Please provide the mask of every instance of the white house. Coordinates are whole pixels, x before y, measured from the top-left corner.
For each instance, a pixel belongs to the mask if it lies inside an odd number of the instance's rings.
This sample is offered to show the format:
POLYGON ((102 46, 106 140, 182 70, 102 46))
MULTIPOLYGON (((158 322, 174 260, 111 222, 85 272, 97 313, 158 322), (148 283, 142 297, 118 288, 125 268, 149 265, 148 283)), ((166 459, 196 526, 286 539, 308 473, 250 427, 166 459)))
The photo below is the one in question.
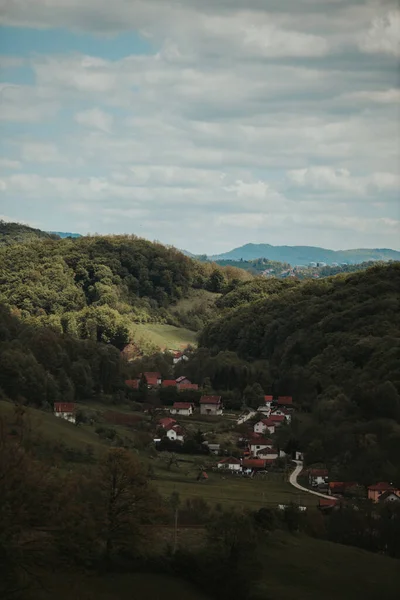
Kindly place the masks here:
POLYGON ((221 460, 217 463, 218 469, 225 469, 233 471, 240 471, 242 470, 241 461, 238 459, 233 457, 229 457, 221 460))
POLYGON ((183 429, 178 425, 173 425, 168 429, 166 434, 169 439, 173 441, 178 441, 183 442, 185 438, 185 435, 183 429))
POLYGON ((269 417, 271 410, 270 406, 265 405, 261 405, 257 408, 257 412, 261 413, 267 417, 269 417))
POLYGON ((54 404, 54 415, 59 418, 61 418, 75 424, 76 423, 75 408, 75 403, 70 403, 58 402, 54 404))
POLYGON ((274 446, 273 445, 272 441, 267 439, 260 438, 258 439, 254 439, 249 442, 249 444, 250 452, 253 457, 257 457, 260 450, 270 449, 274 446))
POLYGON ((221 396, 202 396, 200 400, 200 413, 203 415, 222 415, 223 411, 223 406, 221 400, 221 396))
POLYGON ((175 365, 183 361, 187 361, 189 360, 187 355, 185 353, 181 352, 174 352, 173 357, 173 364, 175 365))
POLYGON ((194 409, 193 404, 186 402, 175 402, 171 408, 169 413, 179 415, 188 416, 192 414, 194 409))
POLYGON ((269 419, 265 419, 258 421, 254 426, 254 432, 258 434, 264 434, 267 430, 272 435, 275 431, 275 427, 274 423, 270 422, 269 419))
POLYGON ((274 409, 271 411, 270 418, 272 417, 279 416, 283 416, 288 424, 289 423, 291 422, 291 415, 287 410, 279 408, 275 409, 274 409))

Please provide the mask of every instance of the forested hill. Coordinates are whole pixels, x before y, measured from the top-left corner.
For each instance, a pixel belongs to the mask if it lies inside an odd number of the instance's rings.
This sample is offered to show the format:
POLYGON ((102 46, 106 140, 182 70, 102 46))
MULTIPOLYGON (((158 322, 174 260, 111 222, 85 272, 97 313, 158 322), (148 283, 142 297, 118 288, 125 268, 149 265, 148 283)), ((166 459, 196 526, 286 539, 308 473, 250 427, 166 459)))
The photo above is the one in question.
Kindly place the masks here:
POLYGON ((53 327, 60 332, 68 333, 77 337, 112 343, 120 349, 130 338, 130 325, 134 322, 158 321, 166 323, 171 316, 166 309, 196 289, 206 289, 212 292, 220 292, 251 276, 242 270, 230 268, 222 269, 216 265, 197 262, 185 256, 174 248, 170 248, 132 236, 111 236, 107 237, 83 237, 75 239, 38 239, 29 243, 8 245, 0 248, 0 301, 11 308, 15 314, 29 322, 53 327))
POLYGON ((22 243, 39 239, 57 239, 59 238, 58 234, 45 232, 39 229, 37 229, 18 223, 11 223, 0 220, 0 246, 4 246, 13 244, 22 243))
POLYGON ((243 360, 264 361, 266 386, 264 392, 291 395, 301 411, 309 414, 309 420, 292 433, 306 451, 307 461, 334 464, 341 476, 355 477, 359 480, 376 477, 400 480, 400 314, 399 309, 400 265, 396 263, 387 266, 373 267, 363 272, 316 281, 309 281, 275 291, 258 300, 246 303, 225 311, 222 317, 207 326, 200 337, 200 346, 208 348, 215 355, 224 350, 235 351, 243 360))
POLYGON ((342 250, 336 251, 319 247, 305 246, 275 246, 268 244, 252 244, 250 243, 220 255, 211 256, 210 259, 215 261, 226 260, 251 260, 263 258, 284 263, 288 263, 293 266, 300 265, 306 265, 311 262, 324 262, 328 264, 345 262, 346 263, 356 264, 370 260, 400 260, 400 252, 395 250, 387 249, 360 249, 342 250))

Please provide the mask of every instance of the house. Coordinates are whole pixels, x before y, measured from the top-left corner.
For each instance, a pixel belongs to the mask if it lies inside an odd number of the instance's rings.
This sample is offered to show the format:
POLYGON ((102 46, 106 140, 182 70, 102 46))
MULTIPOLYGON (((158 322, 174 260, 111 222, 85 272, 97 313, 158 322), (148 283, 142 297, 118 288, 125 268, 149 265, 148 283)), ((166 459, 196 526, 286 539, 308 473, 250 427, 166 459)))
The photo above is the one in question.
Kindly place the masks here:
POLYGON ((260 458, 265 459, 268 461, 273 461, 277 459, 278 457, 278 451, 275 449, 270 447, 266 447, 264 448, 259 450, 253 455, 257 458, 260 458))
POLYGON ((241 462, 239 459, 232 457, 221 459, 217 464, 218 469, 222 469, 234 471, 241 471, 242 469, 241 462))
POLYGON ((199 387, 198 384, 186 383, 180 383, 178 384, 177 385, 178 391, 198 391, 199 387))
POLYGON ((254 438, 250 440, 249 445, 251 455, 255 457, 261 449, 262 450, 269 449, 273 447, 273 445, 272 440, 266 439, 261 437, 259 438, 254 438))
POLYGON ((220 444, 218 443, 210 443, 206 441, 202 443, 204 444, 203 445, 207 446, 211 454, 218 455, 220 452, 220 444))
POLYGON ((167 417, 160 419, 158 422, 158 426, 164 428, 162 429, 166 429, 172 425, 176 424, 176 420, 169 417, 167 417))
POLYGON ((302 461, 304 460, 304 456, 303 452, 297 451, 295 453, 295 460, 302 461))
POLYGON ((183 442, 185 438, 185 433, 181 426, 177 424, 173 425, 171 425, 167 430, 166 434, 168 438, 172 441, 178 441, 183 442))
POLYGON ((188 360, 188 356, 183 352, 174 352, 173 355, 173 363, 174 365, 180 363, 178 362, 186 361, 188 360))
POLYGON ((326 512, 330 512, 332 510, 337 506, 338 506, 338 499, 334 498, 326 498, 320 497, 319 500, 318 508, 322 511, 326 512))
POLYGON ((223 408, 220 396, 202 396, 200 400, 200 413, 203 415, 222 415, 223 408))
POLYGON ((75 411, 76 407, 74 403, 55 402, 54 405, 54 415, 59 418, 61 418, 75 424, 76 420, 75 411))
POLYGON ((282 425, 286 420, 286 419, 285 415, 277 415, 271 414, 269 417, 269 421, 276 427, 278 427, 282 425))
POLYGON ((309 469, 308 472, 308 476, 309 484, 314 487, 321 485, 327 485, 328 481, 328 470, 326 469, 309 469))
POLYGON ((400 496, 400 490, 395 488, 393 485, 386 482, 379 482, 378 484, 372 485, 368 487, 368 499, 372 500, 375 503, 379 501, 381 495, 386 492, 390 492, 396 495, 400 496))
POLYGON ((273 396, 271 395, 265 395, 264 398, 264 402, 265 406, 266 406, 270 408, 273 401, 273 396))
POLYGON ((162 386, 163 388, 170 387, 177 387, 177 384, 175 380, 166 380, 162 381, 162 386))
POLYGON ((162 379, 161 373, 157 372, 146 372, 143 374, 146 380, 147 384, 149 388, 156 387, 160 385, 161 385, 162 379))
POLYGON ((247 459, 243 459, 242 462, 242 467, 244 470, 251 471, 255 471, 264 470, 266 466, 266 460, 262 459, 254 458, 251 458, 247 459))
POLYGON ((140 380, 141 379, 134 379, 132 380, 125 380, 125 385, 134 390, 139 390, 140 380))
POLYGON ((184 402, 175 402, 171 408, 170 411, 171 414, 174 414, 188 416, 192 414, 193 414, 193 412, 194 408, 192 403, 184 402))
POLYGON ((379 496, 378 501, 379 503, 394 502, 400 502, 400 495, 396 494, 394 491, 386 490, 388 491, 384 492, 379 496))
POLYGON ((329 495, 344 495, 347 489, 358 485, 357 484, 356 482, 329 482, 328 491, 329 495))
POLYGON ((254 425, 254 432, 258 434, 262 434, 266 432, 267 430, 272 435, 275 431, 275 424, 271 421, 268 419, 264 419, 259 421, 254 425))
POLYGON ((271 411, 271 410, 270 406, 266 405, 261 405, 257 407, 257 412, 261 413, 267 417, 270 415, 271 411))
POLYGON ((191 382, 188 378, 184 376, 181 376, 176 379, 176 383, 179 385, 184 384, 190 384, 191 382))
POLYGON ((272 409, 272 411, 270 415, 270 419, 272 417, 279 416, 283 416, 287 423, 290 423, 291 421, 291 414, 284 408, 278 408, 276 409, 272 409))

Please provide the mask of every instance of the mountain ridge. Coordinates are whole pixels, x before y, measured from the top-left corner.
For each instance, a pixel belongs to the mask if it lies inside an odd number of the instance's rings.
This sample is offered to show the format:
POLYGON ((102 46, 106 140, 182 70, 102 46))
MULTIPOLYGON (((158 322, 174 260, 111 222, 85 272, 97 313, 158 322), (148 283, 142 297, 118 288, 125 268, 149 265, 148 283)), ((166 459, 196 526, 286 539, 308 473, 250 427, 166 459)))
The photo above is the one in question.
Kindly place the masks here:
POLYGON ((225 253, 208 256, 211 261, 220 260, 252 260, 262 258, 267 258, 275 261, 288 263, 293 266, 307 264, 311 262, 324 262, 327 264, 340 263, 344 262, 352 264, 360 263, 370 260, 400 260, 400 251, 387 248, 359 248, 344 250, 333 250, 320 247, 308 246, 292 246, 286 245, 280 246, 276 246, 268 244, 258 244, 248 243, 225 253))

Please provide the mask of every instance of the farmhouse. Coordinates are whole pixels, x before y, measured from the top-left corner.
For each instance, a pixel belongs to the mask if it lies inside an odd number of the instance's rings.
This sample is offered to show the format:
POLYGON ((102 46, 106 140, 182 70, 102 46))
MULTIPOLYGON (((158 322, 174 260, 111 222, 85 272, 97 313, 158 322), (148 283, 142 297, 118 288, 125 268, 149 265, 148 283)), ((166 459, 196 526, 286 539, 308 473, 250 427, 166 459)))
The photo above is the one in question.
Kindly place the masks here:
POLYGON ((312 486, 326 485, 328 482, 328 470, 326 469, 309 469, 308 473, 308 477, 309 483, 312 486))
POLYGON ((269 418, 269 421, 276 427, 278 427, 282 425, 285 421, 286 420, 284 415, 277 415, 271 414, 269 418))
POLYGON ((170 411, 171 414, 174 414, 187 416, 193 414, 193 405, 192 403, 184 402, 175 402, 171 408, 170 411))
POLYGON ((164 380, 162 383, 162 387, 166 388, 167 387, 177 387, 177 384, 175 380, 164 380))
POLYGON ((158 421, 158 426, 163 427, 161 428, 166 429, 172 425, 176 424, 176 420, 169 417, 164 417, 166 418, 163 418, 158 421))
POLYGON ((400 502, 400 495, 398 495, 394 492, 389 490, 387 491, 382 493, 378 500, 379 503, 400 502))
POLYGON ((241 461, 238 459, 233 457, 229 457, 221 460, 217 463, 218 469, 222 469, 234 471, 240 471, 242 470, 241 461))
POLYGON ((179 385, 184 384, 189 384, 191 383, 189 379, 188 378, 184 376, 181 376, 176 379, 176 383, 179 385))
POLYGON ((200 400, 200 413, 203 415, 222 415, 223 408, 220 396, 202 396, 200 400))
POLYGON ((171 425, 167 430, 166 434, 169 439, 173 441, 178 441, 183 442, 185 438, 185 434, 183 429, 177 424, 173 425, 171 425))
POLYGON ((76 420, 75 411, 75 404, 73 403, 56 402, 54 405, 54 415, 59 418, 61 418, 75 424, 76 420))
POLYGON ((271 411, 271 407, 273 400, 273 396, 271 395, 268 395, 264 396, 264 403, 257 408, 257 412, 261 412, 267 416, 270 416, 269 415, 271 411))
POLYGON ((272 417, 279 416, 283 416, 287 423, 290 423, 291 419, 291 415, 287 409, 283 408, 275 408, 277 409, 272 409, 272 411, 270 415, 270 419, 272 417))
POLYGON ((254 425, 254 432, 258 434, 262 434, 266 432, 267 430, 272 435, 275 431, 275 424, 271 421, 268 419, 264 419, 259 421, 254 425))
POLYGON ((396 488, 391 484, 387 482, 379 482, 378 484, 372 485, 368 487, 368 499, 372 500, 375 503, 379 501, 381 496, 385 493, 388 492, 397 496, 400 496, 400 490, 396 488))
POLYGON ((183 352, 174 352, 173 355, 173 363, 174 365, 179 363, 183 361, 187 361, 188 360, 188 356, 183 352))
POLYGON ((264 470, 267 464, 267 461, 263 459, 250 458, 248 459, 243 459, 242 463, 242 467, 244 470, 251 471, 255 471, 264 470))
POLYGON ((157 387, 161 385, 162 379, 161 373, 157 372, 146 372, 143 374, 146 380, 148 387, 151 388, 157 387))
POLYGON ((252 456, 256 457, 259 451, 272 448, 273 446, 272 440, 267 439, 263 438, 259 437, 261 438, 253 438, 249 443, 250 452, 252 456))

